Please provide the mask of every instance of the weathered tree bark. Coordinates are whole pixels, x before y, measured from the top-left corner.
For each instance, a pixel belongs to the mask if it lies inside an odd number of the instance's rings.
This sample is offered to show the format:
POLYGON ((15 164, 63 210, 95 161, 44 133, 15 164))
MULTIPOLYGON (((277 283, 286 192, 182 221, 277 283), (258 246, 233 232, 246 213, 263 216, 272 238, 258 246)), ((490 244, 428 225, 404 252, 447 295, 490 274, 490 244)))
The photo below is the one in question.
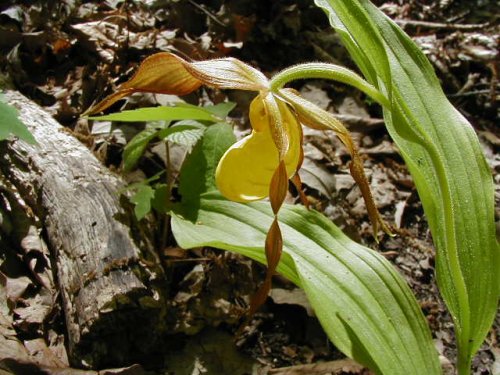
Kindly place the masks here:
POLYGON ((125 183, 101 164, 86 147, 69 134, 49 115, 28 99, 16 92, 5 92, 6 101, 19 110, 20 118, 29 128, 37 140, 38 145, 29 145, 21 141, 0 142, 0 167, 4 175, 17 189, 24 200, 41 220, 55 265, 58 285, 62 298, 67 328, 70 362, 75 366, 91 366, 95 368, 127 365, 145 354, 153 354, 161 339, 165 308, 162 267, 155 260, 151 245, 131 224, 130 215, 120 204, 120 191, 125 183))

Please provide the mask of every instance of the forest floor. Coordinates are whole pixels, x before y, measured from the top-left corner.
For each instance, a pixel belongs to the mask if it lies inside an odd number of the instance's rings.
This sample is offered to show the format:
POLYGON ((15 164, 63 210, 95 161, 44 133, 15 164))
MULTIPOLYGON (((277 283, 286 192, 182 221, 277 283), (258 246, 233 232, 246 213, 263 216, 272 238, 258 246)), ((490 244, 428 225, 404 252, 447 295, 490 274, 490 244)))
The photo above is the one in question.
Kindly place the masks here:
MULTIPOLYGON (((329 26, 325 15, 308 0, 242 0, 54 1, 10 1, 0 4, 0 87, 16 89, 42 106, 79 139, 89 142, 93 151, 110 169, 119 170, 124 143, 134 134, 123 129, 111 132, 109 124, 99 124, 80 118, 82 112, 126 80, 143 59, 154 52, 169 51, 195 60, 225 56, 234 56, 258 68, 268 76, 292 64, 310 61, 327 61, 355 68, 339 39, 329 26)), ((238 304, 246 300, 263 275, 263 268, 242 257, 212 249, 182 251, 171 240, 159 253, 170 276, 173 305, 170 317, 178 348, 167 353, 161 369, 150 369, 147 363, 130 364, 106 373, 197 374, 367 374, 366 370, 349 361, 338 362, 344 357, 328 340, 302 292, 285 279, 277 276, 267 302, 254 317, 246 334, 235 342, 234 334, 238 327, 238 304), (226 303, 218 303, 221 295, 213 290, 224 290, 226 303)), ((353 133, 362 155, 375 200, 385 219, 396 228, 397 237, 385 237, 375 244, 361 195, 348 173, 348 154, 337 139, 325 133, 304 129, 305 159, 301 174, 305 190, 314 207, 327 215, 353 239, 380 252, 392 262, 407 280, 422 308, 445 366, 452 374, 456 351, 452 322, 437 289, 434 272, 434 248, 422 207, 410 175, 385 128, 380 108, 366 100, 360 93, 343 85, 317 80, 294 84, 303 96, 339 116, 353 133)), ((476 130, 495 178, 497 224, 500 217, 500 155, 498 56, 499 10, 494 0, 378 0, 377 5, 404 28, 430 59, 449 99, 472 124, 476 130)), ((8 269, 7 254, 0 253, 0 317, 9 317, 16 335, 32 355, 33 363, 40 365, 41 373, 60 373, 69 365, 64 346, 64 317, 57 305, 43 312, 42 317, 27 310, 31 299, 38 298, 36 281, 8 269)), ((230 116, 239 135, 249 130, 247 108, 253 94, 242 92, 206 90, 181 98, 193 104, 230 101, 238 104, 230 116)), ((473 362, 473 374, 500 374, 500 318, 500 314, 473 362)), ((124 108, 152 105, 161 102, 182 100, 177 98, 141 95, 125 101, 124 108)), ((147 163, 142 163, 134 176, 148 177, 154 172, 147 163)), ((6 356, 0 347, 0 360, 6 356)), ((150 158, 159 158, 152 150, 150 158)))

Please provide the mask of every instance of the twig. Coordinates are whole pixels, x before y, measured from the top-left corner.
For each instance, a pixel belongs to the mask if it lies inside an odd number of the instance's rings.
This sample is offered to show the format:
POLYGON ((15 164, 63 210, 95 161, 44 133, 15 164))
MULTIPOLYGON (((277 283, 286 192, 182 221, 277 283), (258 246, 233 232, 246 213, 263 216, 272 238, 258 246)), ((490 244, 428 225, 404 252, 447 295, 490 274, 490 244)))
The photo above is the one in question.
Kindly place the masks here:
POLYGON ((365 132, 369 129, 377 129, 384 126, 384 120, 379 118, 375 118, 348 114, 342 114, 334 113, 333 116, 342 122, 348 127, 350 131, 359 132, 365 132))
POLYGON ((227 26, 214 15, 202 6, 198 4, 192 0, 188 0, 190 4, 191 4, 198 9, 204 13, 211 19, 218 24, 223 27, 225 27, 227 26))
POLYGON ((490 94, 492 90, 488 89, 482 89, 484 90, 479 90, 464 92, 460 92, 453 94, 448 94, 447 97, 450 98, 462 97, 479 95, 490 94))
POLYGON ((485 28, 490 25, 490 23, 474 24, 465 24, 443 23, 433 22, 414 20, 410 20, 398 19, 394 21, 401 26, 411 26, 428 28, 435 29, 444 29, 455 30, 468 31, 485 28))

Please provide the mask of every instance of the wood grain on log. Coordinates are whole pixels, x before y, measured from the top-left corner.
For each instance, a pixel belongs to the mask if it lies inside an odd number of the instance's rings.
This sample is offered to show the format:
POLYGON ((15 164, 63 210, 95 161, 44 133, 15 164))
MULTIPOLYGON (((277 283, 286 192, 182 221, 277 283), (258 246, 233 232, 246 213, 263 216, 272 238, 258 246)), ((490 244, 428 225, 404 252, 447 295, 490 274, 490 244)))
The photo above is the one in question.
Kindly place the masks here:
POLYGON ((12 91, 4 93, 7 102, 19 110, 21 120, 26 124, 37 140, 38 145, 29 145, 21 141, 1 142, 0 147, 0 166, 4 174, 17 189, 36 215, 41 218, 57 272, 57 280, 63 303, 67 328, 70 361, 76 366, 90 366, 96 367, 124 365, 147 353, 153 353, 162 332, 165 308, 161 266, 150 261, 151 247, 147 242, 136 243, 138 235, 133 235, 128 212, 121 207, 119 197, 125 183, 101 164, 86 147, 69 134, 49 115, 38 106, 20 94, 12 91))

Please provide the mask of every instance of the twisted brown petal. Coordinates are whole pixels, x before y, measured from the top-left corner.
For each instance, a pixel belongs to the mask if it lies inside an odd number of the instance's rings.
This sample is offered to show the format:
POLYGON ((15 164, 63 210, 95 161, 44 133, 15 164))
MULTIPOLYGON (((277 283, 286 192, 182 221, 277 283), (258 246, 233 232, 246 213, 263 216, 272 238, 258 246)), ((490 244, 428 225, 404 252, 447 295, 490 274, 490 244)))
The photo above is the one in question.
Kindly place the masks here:
POLYGON ((350 166, 351 174, 360 188, 372 225, 375 239, 378 240, 378 232, 379 228, 391 236, 392 232, 382 218, 376 206, 363 168, 363 164, 353 140, 348 131, 342 123, 331 114, 299 96, 294 90, 288 89, 283 89, 279 91, 279 95, 291 105, 294 109, 300 122, 309 127, 320 130, 333 130, 346 147, 351 156, 352 160, 350 166))
POLYGON ((282 236, 278 221, 277 214, 286 196, 288 185, 288 178, 285 163, 282 159, 272 178, 269 195, 270 200, 274 215, 274 219, 266 237, 265 248, 267 263, 267 268, 265 280, 253 297, 250 305, 249 316, 256 312, 259 307, 264 303, 272 285, 272 277, 275 272, 282 254, 283 244, 282 236))
POLYGON ((279 160, 282 160, 285 156, 288 150, 289 146, 289 141, 283 122, 282 114, 280 110, 280 104, 283 108, 285 104, 277 101, 273 94, 269 92, 270 93, 261 93, 266 113, 269 119, 269 123, 272 137, 277 149, 279 153, 279 160))

